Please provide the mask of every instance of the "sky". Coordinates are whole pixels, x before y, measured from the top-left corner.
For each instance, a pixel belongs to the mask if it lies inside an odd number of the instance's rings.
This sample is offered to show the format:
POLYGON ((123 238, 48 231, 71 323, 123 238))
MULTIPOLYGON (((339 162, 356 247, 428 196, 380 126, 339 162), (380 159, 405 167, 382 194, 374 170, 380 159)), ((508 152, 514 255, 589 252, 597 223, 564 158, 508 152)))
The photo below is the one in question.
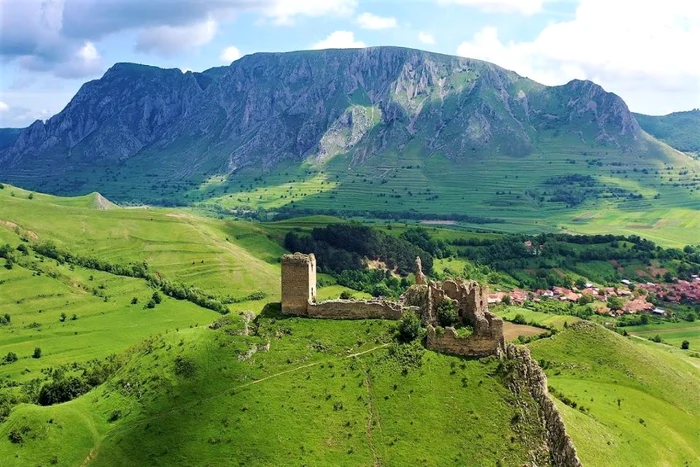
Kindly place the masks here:
POLYGON ((54 115, 63 109, 84 82, 98 78, 115 62, 133 62, 196 71, 229 64, 243 55, 260 52, 395 45, 487 60, 547 85, 559 85, 574 79, 590 79, 622 97, 633 111, 658 115, 700 107, 700 62, 697 58, 697 48, 700 43, 700 2, 689 0, 185 0, 0 0, 0 127, 22 127, 54 115))

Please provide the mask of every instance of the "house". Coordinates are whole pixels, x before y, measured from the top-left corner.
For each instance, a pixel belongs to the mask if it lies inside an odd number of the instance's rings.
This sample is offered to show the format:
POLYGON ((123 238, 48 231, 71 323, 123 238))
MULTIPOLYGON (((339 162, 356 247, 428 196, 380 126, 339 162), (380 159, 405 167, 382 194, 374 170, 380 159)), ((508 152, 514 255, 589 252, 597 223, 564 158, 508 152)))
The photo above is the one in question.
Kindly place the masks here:
POLYGON ((620 282, 625 285, 629 286, 631 285, 631 281, 630 281, 626 279, 622 279, 620 282))
POLYGON ((650 311, 654 309, 654 305, 646 301, 645 297, 642 296, 635 299, 629 301, 624 304, 623 309, 626 313, 634 314, 645 311, 650 311))
POLYGON ((666 316, 666 311, 657 307, 650 311, 654 314, 662 316, 666 316))

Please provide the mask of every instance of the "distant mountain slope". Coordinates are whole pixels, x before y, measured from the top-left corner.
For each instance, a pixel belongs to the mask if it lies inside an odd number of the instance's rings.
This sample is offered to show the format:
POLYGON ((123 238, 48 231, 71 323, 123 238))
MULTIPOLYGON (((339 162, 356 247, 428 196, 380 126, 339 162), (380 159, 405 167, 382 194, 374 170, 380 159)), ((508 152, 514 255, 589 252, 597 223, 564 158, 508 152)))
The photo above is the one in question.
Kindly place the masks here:
POLYGON ((18 138, 20 134, 23 129, 21 128, 0 128, 0 151, 14 144, 14 143, 18 138))
POLYGON ((246 56, 228 66, 196 73, 125 63, 116 64, 100 79, 86 83, 62 112, 43 123, 38 121, 22 131, 15 143, 0 152, 0 179, 36 191, 70 195, 98 192, 118 203, 130 202, 169 205, 199 205, 217 212, 253 212, 262 210, 423 218, 439 215, 464 220, 527 218, 551 221, 561 212, 571 217, 587 206, 599 212, 630 211, 670 213, 676 207, 693 210, 700 208, 700 163, 659 143, 642 130, 622 99, 591 82, 576 80, 561 86, 548 87, 487 62, 396 47, 381 47, 365 49, 262 53, 246 56))
POLYGON ((685 152, 700 153, 700 109, 695 109, 690 111, 672 113, 664 116, 654 116, 639 114, 634 114, 641 127, 648 133, 677 149, 685 152))

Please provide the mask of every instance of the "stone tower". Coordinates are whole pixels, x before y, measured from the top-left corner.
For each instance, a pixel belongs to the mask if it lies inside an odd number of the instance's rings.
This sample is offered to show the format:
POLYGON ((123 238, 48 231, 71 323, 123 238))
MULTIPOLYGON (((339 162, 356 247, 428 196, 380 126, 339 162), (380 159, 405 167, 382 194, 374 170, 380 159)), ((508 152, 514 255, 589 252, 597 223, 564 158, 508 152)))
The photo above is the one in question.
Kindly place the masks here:
POLYGON ((282 258, 282 270, 281 287, 282 291, 281 306, 283 314, 302 315, 307 315, 308 302, 316 300, 316 260, 313 254, 308 255, 299 253, 284 255, 282 258))

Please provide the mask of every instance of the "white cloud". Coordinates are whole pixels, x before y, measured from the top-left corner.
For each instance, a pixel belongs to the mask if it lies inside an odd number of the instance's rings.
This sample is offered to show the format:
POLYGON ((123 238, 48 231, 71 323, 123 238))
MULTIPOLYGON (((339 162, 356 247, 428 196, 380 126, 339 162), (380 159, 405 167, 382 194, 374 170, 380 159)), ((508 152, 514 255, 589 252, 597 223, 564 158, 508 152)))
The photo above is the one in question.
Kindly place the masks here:
POLYGON ((275 23, 283 25, 293 24, 295 16, 321 17, 324 16, 349 16, 353 14, 357 6, 357 0, 274 0, 271 5, 264 10, 265 14, 274 19, 275 23))
POLYGON ((215 36, 217 29, 217 22, 210 18, 203 22, 181 26, 175 26, 163 25, 150 28, 144 30, 139 34, 135 48, 137 51, 153 53, 165 56, 172 56, 180 52, 200 47, 210 42, 215 36))
POLYGON ((367 46, 361 41, 356 41, 352 32, 348 31, 335 31, 325 39, 317 43, 312 46, 313 49, 330 49, 353 48, 363 48, 367 46))
POLYGON ((398 24, 396 19, 392 17, 382 17, 369 13, 363 13, 357 17, 357 22, 362 29, 377 30, 396 28, 398 24))
POLYGON ((0 112, 6 112, 10 110, 10 107, 4 102, 0 101, 0 112))
POLYGON ((446 5, 451 4, 462 5, 476 8, 482 11, 493 13, 519 13, 525 15, 532 15, 541 11, 543 7, 544 0, 438 0, 438 3, 446 5))
POLYGON ((436 43, 435 39, 433 35, 425 32, 419 32, 418 36, 418 40, 422 43, 428 45, 433 45, 436 43))
POLYGON ((241 57, 241 53, 239 49, 234 46, 227 46, 221 53, 219 57, 222 62, 229 64, 234 61, 239 59, 241 57))
POLYGON ((592 80, 623 97, 634 111, 661 113, 700 106, 700 62, 692 56, 691 44, 700 44, 700 4, 691 4, 684 0, 665 0, 661 2, 639 2, 631 9, 627 0, 580 0, 574 20, 548 24, 532 42, 501 41, 496 28, 486 27, 458 47, 458 54, 490 61, 546 84, 560 84, 575 78, 592 80))

